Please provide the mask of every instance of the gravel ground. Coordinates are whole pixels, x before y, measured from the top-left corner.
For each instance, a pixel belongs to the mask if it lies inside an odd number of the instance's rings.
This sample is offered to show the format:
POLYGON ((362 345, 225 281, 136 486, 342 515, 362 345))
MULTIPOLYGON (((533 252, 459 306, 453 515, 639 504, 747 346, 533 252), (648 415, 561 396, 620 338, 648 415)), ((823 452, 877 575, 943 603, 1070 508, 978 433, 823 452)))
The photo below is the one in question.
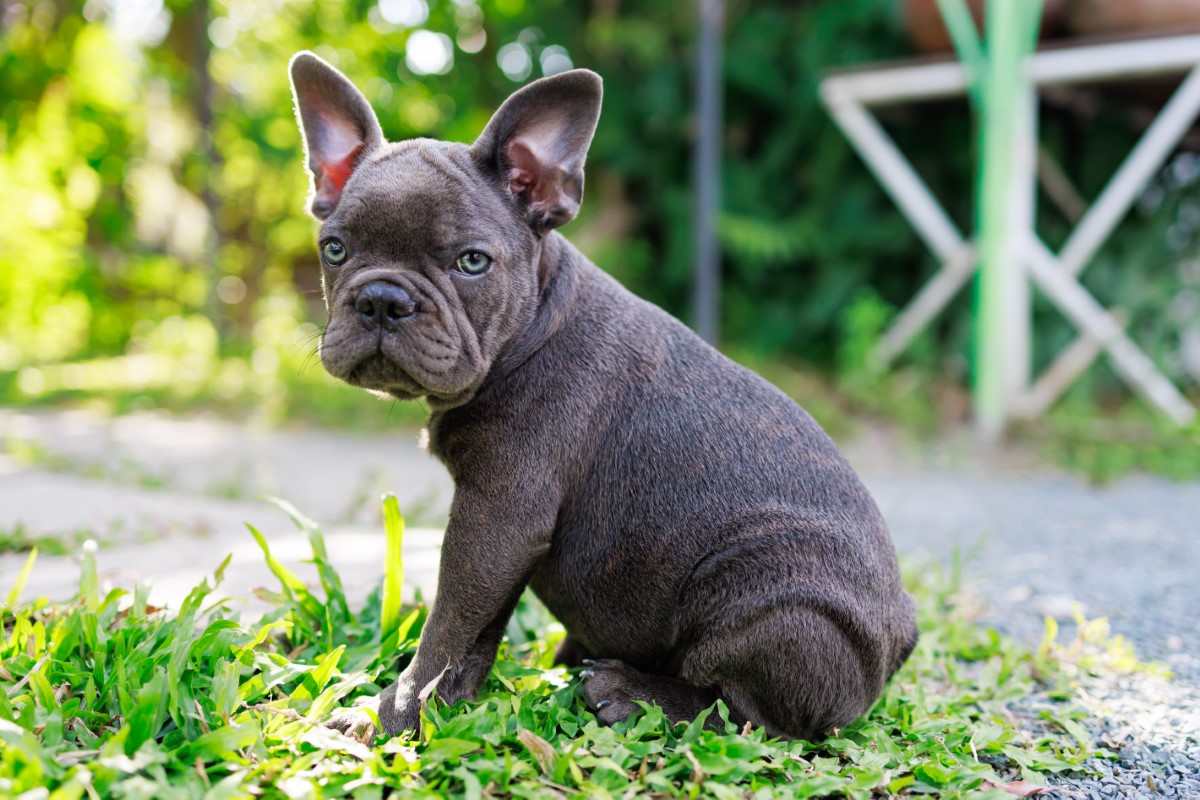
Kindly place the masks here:
POLYGON ((1130 477, 1109 488, 1094 488, 1061 473, 999 474, 967 470, 898 475, 893 471, 873 472, 859 463, 888 520, 899 552, 945 557, 959 547, 972 587, 983 595, 987 622, 1032 645, 1040 641, 1046 615, 1061 621, 1060 642, 1074 636, 1074 608, 1078 605, 1088 618, 1108 617, 1113 631, 1131 641, 1140 659, 1162 661, 1175 675, 1171 681, 1148 673, 1088 679, 1082 701, 1092 714, 1097 744, 1117 753, 1118 760, 1092 759, 1087 768, 1096 774, 1048 779, 1059 789, 1051 796, 1077 798, 1152 797, 1200 798, 1200 483, 1177 484, 1144 477, 1130 477))
MULTIPOLYGON (((847 449, 887 517, 899 553, 947 559, 957 550, 987 612, 986 621, 1034 646, 1041 639, 1046 615, 1062 622, 1061 640, 1073 636, 1071 622, 1077 604, 1088 618, 1108 617, 1114 632, 1132 641, 1140 658, 1162 661, 1176 676, 1170 682, 1144 673, 1089 681, 1083 701, 1095 716, 1096 743, 1117 753, 1117 761, 1092 760, 1089 775, 1051 778, 1061 798, 1200 797, 1200 482, 1182 484, 1135 476, 1099 490, 1059 471, 974 465, 970 447, 960 442, 914 456, 887 442, 864 441, 847 449)), ((166 530, 209 529, 209 539, 120 544, 99 551, 100 562, 156 576, 155 589, 168 598, 185 591, 230 548, 247 550, 226 581, 226 590, 238 596, 270 581, 238 523, 279 520, 279 512, 254 499, 264 492, 287 497, 328 527, 332 551, 372 583, 381 538, 372 522, 380 490, 395 490, 410 513, 419 508, 430 527, 443 520, 451 491, 448 477, 437 462, 418 450, 413 432, 363 437, 300 431, 261 431, 209 420, 182 421, 148 414, 108 422, 79 414, 37 414, 0 409, 0 444, 13 438, 36 443, 42 459, 32 464, 0 453, 0 531, 22 521, 42 531, 107 530, 155 516, 166 530), (87 465, 84 476, 55 471, 87 465)), ((431 588, 436 566, 437 531, 405 539, 411 580, 431 588)), ((41 557, 28 593, 58 592, 78 574, 70 558, 41 557)), ((289 562, 303 559, 303 542, 283 525, 265 531, 289 562)), ((0 586, 8 583, 22 557, 0 555, 0 586)))
POLYGON ((1173 682, 1139 674, 1094 681, 1089 685, 1085 704, 1104 721, 1095 728, 1100 741, 1118 754, 1119 760, 1112 762, 1095 758, 1090 764, 1099 774, 1098 778, 1062 780, 1061 785, 1075 796, 1094 798, 1159 796, 1200 799, 1200 693, 1195 684, 1177 680, 1173 682))

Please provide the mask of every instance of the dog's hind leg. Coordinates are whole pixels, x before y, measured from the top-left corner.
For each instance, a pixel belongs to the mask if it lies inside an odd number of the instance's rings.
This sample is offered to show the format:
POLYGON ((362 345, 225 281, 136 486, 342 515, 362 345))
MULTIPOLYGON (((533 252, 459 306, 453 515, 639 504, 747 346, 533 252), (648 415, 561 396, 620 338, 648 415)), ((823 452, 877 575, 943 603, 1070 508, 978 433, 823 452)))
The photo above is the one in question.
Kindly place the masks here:
MULTIPOLYGON (((764 727, 769 735, 797 739, 820 739, 833 729, 848 724, 868 710, 886 678, 871 646, 846 630, 828 615, 806 607, 787 606, 717 627, 688 650, 678 678, 649 674, 616 660, 596 660, 584 671, 582 696, 602 724, 611 725, 638 710, 637 700, 660 706, 667 717, 675 723, 690 721, 720 698, 728 705, 730 721, 764 727)), ((714 713, 706 723, 716 729, 719 720, 714 713)))
MULTIPOLYGON (((719 695, 715 689, 696 686, 680 679, 645 673, 618 660, 602 659, 584 662, 588 667, 582 674, 583 680, 582 697, 603 725, 611 725, 628 717, 640 708, 635 701, 641 701, 659 706, 667 718, 674 723, 691 721, 718 699, 719 695)), ((708 722, 716 723, 715 714, 708 722)))
POLYGON ((888 676, 881 649, 860 631, 827 610, 785 605, 715 629, 691 648, 682 665, 681 677, 714 686, 731 710, 774 736, 793 739, 820 739, 834 729, 845 726, 869 710, 888 676))

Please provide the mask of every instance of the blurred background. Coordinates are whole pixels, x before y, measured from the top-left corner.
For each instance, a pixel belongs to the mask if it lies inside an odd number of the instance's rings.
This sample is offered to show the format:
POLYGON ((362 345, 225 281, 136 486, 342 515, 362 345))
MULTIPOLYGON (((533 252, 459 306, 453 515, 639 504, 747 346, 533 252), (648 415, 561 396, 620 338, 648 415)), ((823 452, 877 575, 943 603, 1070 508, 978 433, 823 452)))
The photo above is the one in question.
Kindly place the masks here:
MULTIPOLYGON (((417 404, 389 404, 332 383, 317 363, 315 334, 323 320, 313 222, 303 211, 308 184, 286 76, 286 61, 296 50, 310 48, 351 76, 373 104, 389 139, 424 136, 470 142, 506 95, 527 80, 581 65, 599 71, 607 82, 604 113, 588 161, 588 200, 565 234, 629 288, 691 323, 697 4, 672 0, 1 0, 0 22, 0 404, 15 407, 81 405, 107 413, 136 411, 209 412, 266 423, 378 428, 422 420, 417 404)), ((720 347, 789 391, 839 438, 883 430, 934 442, 960 429, 969 418, 973 304, 964 292, 887 372, 872 367, 870 354, 883 330, 938 266, 818 101, 818 82, 833 69, 951 50, 934 0, 728 0, 723 24, 720 207, 715 226, 720 258, 720 347)), ((1191 132, 1085 272, 1083 283, 1104 304, 1122 307, 1133 339, 1193 399, 1200 384, 1200 131, 1191 132)), ((1040 155, 1055 178, 1038 206, 1038 230, 1057 248, 1169 96, 1171 80, 1110 87, 1075 87, 1042 96, 1040 155)), ((1200 435, 1171 426, 1134 398, 1101 358, 1044 419, 1014 429, 1011 439, 1103 479, 1135 467, 1182 476, 1200 473, 1200 435)), ((963 231, 973 226, 978 137, 966 98, 887 108, 880 120, 963 231)), ((1159 4, 1067 0, 1047 3, 1044 35, 1092 35, 1200 21, 1194 3, 1175 3, 1196 17, 1132 19, 1120 10, 1159 4)), ((1034 302, 1033 364, 1042 368, 1075 337, 1074 327, 1041 300, 1034 302)))
MULTIPOLYGON (((1200 108, 1200 0, 355 0, 0 0, 0 587, 28 597, 70 598, 80 587, 78 555, 91 541, 103 584, 128 587, 153 578, 152 603, 175 606, 227 556, 221 593, 245 600, 248 616, 272 607, 275 581, 243 523, 256 525, 279 561, 315 586, 310 540, 263 497, 283 496, 322 525, 352 603, 377 587, 385 557, 379 495, 394 492, 405 515, 406 596, 433 596, 453 481, 418 444, 421 404, 385 402, 328 378, 315 354, 323 312, 314 222, 305 212, 308 182, 287 79, 288 58, 309 48, 348 74, 376 109, 386 135, 472 141, 503 98, 530 79, 585 66, 604 76, 605 105, 589 158, 582 214, 562 232, 629 289, 703 329, 692 294, 700 263, 716 267, 717 345, 797 398, 837 440, 879 504, 909 573, 933 559, 982 576, 954 604, 1035 647, 1051 617, 1068 632, 1077 619, 1103 617, 1146 658, 1161 659, 1180 679, 1170 690, 1134 682, 1091 694, 1115 720, 1101 742, 1154 742, 1119 762, 1133 797, 1162 784, 1180 752, 1199 775, 1200 617, 1195 613, 1200 497, 1200 422, 1177 424, 1133 392, 1101 354, 1046 412, 1005 427, 999 448, 976 437, 984 372, 1023 348, 1019 339, 985 335, 982 281, 970 280, 886 369, 875 358, 888 330, 926 284, 947 272, 832 118, 831 80, 879 93, 912 89, 885 64, 940 63, 957 87, 938 98, 857 108, 860 134, 873 116, 945 209, 950 239, 974 239, 988 275, 1019 266, 1004 249, 1030 227, 1057 253, 1148 129, 1184 94, 1200 108), (991 134, 1012 138, 1021 124, 998 100, 1033 47, 1091 54, 1107 79, 1038 86, 1036 169, 1023 171, 1036 219, 997 238, 984 202, 1018 182, 991 134), (1117 75, 1096 40, 1135 42, 1152 59, 1172 36, 1176 73, 1117 75), (988 81, 968 56, 977 35, 989 58, 988 81), (702 37, 701 9, 724 6, 715 23, 702 37), (1018 37, 992 23, 1024 13, 1018 37), (963 74, 982 79, 964 92, 963 74)), ((1176 409, 1200 403, 1200 132, 1189 116, 1080 277, 1100 306, 1119 309, 1128 336, 1181 392, 1176 409)), ((1031 331, 1026 373, 1037 376, 1080 339, 1075 328, 1038 288, 1012 331, 1031 331)), ((510 636, 545 622, 520 610, 510 636)), ((1100 778, 1074 777, 1093 797, 1100 778)), ((1107 760, 1089 774, 1116 774, 1107 760)))

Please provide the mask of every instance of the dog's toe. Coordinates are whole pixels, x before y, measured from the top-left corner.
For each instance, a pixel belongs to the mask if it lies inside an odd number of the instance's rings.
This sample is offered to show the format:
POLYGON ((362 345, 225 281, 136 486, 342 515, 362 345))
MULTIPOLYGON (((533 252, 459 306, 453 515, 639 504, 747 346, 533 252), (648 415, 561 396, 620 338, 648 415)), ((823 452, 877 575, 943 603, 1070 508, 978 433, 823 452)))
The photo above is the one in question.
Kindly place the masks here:
POLYGON ((367 744, 372 744, 378 732, 371 716, 363 711, 364 707, 376 708, 375 697, 367 701, 358 703, 354 707, 338 709, 332 712, 323 722, 324 726, 367 744))
POLYGON ((638 710, 639 706, 630 698, 637 672, 620 661, 609 659, 593 660, 589 668, 580 673, 582 681, 581 695, 588 706, 596 715, 598 722, 607 726, 623 720, 638 710))

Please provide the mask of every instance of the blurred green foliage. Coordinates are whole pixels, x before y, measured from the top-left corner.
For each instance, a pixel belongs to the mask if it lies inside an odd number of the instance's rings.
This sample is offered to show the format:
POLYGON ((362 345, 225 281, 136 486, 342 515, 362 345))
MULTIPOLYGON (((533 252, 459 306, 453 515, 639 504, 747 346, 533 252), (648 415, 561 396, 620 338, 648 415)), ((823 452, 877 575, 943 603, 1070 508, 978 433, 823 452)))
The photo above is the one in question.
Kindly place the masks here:
MULTIPOLYGON (((596 69, 606 80, 605 110, 589 160, 588 202, 566 234, 632 290, 686 318, 690 277, 690 167, 693 4, 687 0, 269 0, 6 0, 0 6, 0 401, 108 394, 124 405, 255 404, 272 414, 361 419, 393 410, 333 387, 313 358, 322 311, 313 222, 303 213, 307 184, 286 76, 286 61, 297 49, 311 48, 350 74, 376 108, 389 139, 424 136, 470 141, 503 98, 523 81, 570 64, 596 69)), ((908 55, 896 1, 892 0, 729 0, 726 30, 722 320, 727 346, 753 361, 779 357, 846 374, 852 395, 866 398, 883 384, 866 367, 871 340, 936 266, 824 113, 816 97, 819 78, 826 69, 908 55)), ((1194 190, 1200 171, 1193 156, 1177 157, 1086 276, 1103 301, 1124 305, 1136 337, 1178 378, 1189 375, 1181 341, 1200 316, 1200 209, 1194 190)), ((974 140, 964 102, 892 110, 884 122, 963 228, 969 223, 974 140)), ((1046 147, 1087 198, 1097 193, 1138 132, 1120 98, 1081 122, 1076 111, 1053 106, 1044 113, 1046 147)), ((907 356, 922 374, 966 381, 970 306, 964 297, 907 356)), ((1039 308, 1037 354, 1043 364, 1072 337, 1071 328, 1046 308, 1039 308)), ((1041 223, 1051 243, 1061 242, 1071 225, 1049 206, 1041 223)), ((1081 390, 1089 396, 1120 385, 1101 368, 1081 390)), ((891 383, 873 404, 886 413, 896 389, 891 383)))

